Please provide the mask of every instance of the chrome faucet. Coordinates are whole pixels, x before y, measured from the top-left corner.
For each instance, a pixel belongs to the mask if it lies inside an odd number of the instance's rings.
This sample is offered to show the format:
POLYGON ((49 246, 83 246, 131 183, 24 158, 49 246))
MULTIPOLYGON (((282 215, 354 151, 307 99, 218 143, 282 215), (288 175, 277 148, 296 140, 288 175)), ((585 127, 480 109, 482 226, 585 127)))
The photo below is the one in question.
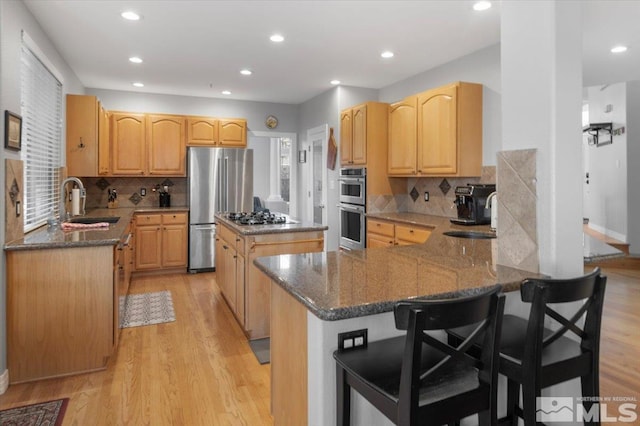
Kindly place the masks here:
POLYGON ((79 178, 75 177, 68 177, 61 183, 60 187, 59 210, 60 223, 64 222, 70 217, 70 213, 66 209, 66 200, 65 187, 67 183, 71 182, 75 182, 78 186, 80 190, 80 196, 82 200, 82 210, 81 214, 84 215, 85 213, 86 192, 82 182, 79 178))

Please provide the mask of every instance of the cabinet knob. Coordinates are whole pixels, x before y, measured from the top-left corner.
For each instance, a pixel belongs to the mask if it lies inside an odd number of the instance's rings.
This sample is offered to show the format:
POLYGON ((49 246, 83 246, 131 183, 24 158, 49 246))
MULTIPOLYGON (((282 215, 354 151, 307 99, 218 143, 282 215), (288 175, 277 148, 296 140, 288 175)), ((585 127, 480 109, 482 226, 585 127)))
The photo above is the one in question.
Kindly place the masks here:
POLYGON ((409 230, 410 233, 414 233, 414 230, 412 229, 409 230))
POLYGON ((84 148, 86 146, 83 141, 83 139, 84 138, 80 137, 80 142, 78 146, 80 148, 84 148))

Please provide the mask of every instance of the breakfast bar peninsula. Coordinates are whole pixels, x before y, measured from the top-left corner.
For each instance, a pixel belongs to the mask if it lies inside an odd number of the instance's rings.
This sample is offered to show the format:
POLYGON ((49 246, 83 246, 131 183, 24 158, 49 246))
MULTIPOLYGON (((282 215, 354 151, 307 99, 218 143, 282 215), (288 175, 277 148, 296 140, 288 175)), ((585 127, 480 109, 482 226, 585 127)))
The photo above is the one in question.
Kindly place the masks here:
MULTIPOLYGON (((448 236, 443 232, 469 229, 450 224, 447 218, 428 217, 428 225, 434 229, 424 244, 373 249, 265 257, 254 260, 255 265, 271 279, 271 345, 272 411, 275 425, 307 425, 320 426, 335 423, 335 363, 332 355, 338 346, 338 333, 367 329, 369 341, 374 341, 400 334, 395 328, 392 309, 397 301, 410 298, 448 298, 472 294, 497 283, 507 292, 518 290, 522 279, 541 275, 496 265, 493 254, 497 251, 499 239, 471 239, 448 236)), ((388 425, 388 420, 357 395, 352 402, 352 422, 358 425, 388 425)))

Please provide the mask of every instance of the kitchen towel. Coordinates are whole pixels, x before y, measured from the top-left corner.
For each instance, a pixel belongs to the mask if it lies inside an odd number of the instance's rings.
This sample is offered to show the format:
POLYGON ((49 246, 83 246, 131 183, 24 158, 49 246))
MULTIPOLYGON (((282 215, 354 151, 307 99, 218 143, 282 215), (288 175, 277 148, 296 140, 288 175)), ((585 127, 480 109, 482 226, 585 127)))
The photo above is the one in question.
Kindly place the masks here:
POLYGON ((327 166, 329 169, 334 170, 336 162, 337 154, 337 150, 338 150, 333 133, 333 128, 330 128, 330 133, 328 143, 327 166))

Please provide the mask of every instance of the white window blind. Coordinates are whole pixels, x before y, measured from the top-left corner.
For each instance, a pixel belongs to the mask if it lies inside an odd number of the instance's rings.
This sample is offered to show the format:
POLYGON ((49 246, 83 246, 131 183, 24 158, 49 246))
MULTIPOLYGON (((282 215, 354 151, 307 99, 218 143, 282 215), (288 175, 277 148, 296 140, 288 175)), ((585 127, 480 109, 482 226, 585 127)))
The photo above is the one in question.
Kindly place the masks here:
POLYGON ((59 170, 61 162, 62 130, 62 84, 23 41, 21 57, 21 81, 22 151, 21 155, 24 162, 24 183, 25 187, 24 224, 25 232, 44 224, 49 216, 57 214, 59 195, 59 170))

